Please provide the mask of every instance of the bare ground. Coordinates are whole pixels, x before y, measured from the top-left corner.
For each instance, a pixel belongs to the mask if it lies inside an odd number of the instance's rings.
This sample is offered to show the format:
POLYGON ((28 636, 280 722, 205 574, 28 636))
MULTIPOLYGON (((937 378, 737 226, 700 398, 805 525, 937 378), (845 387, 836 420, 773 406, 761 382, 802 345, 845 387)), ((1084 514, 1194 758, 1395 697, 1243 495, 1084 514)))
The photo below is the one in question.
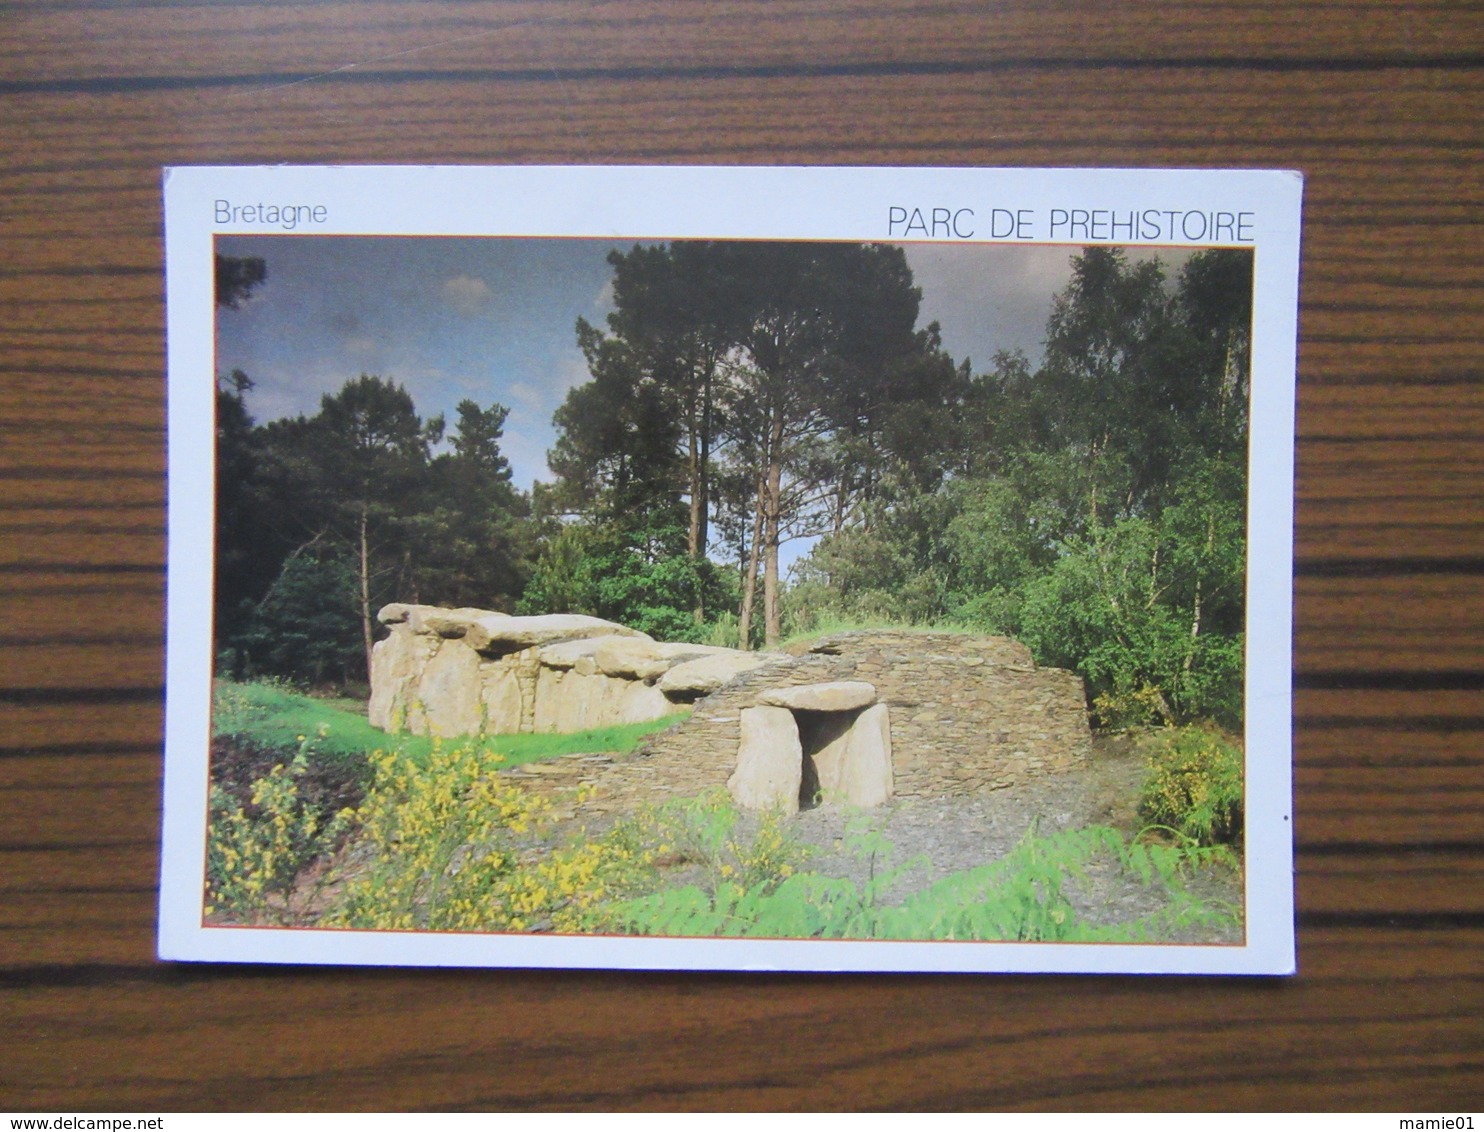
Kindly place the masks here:
MULTIPOLYGON (((897 799, 871 811, 849 811, 825 806, 801 812, 795 820, 794 833, 816 850, 806 867, 826 875, 848 877, 859 885, 891 868, 903 870, 886 895, 893 904, 950 874, 988 864, 1008 854, 1034 826, 1041 835, 1093 825, 1110 825, 1131 837, 1139 831, 1137 801, 1145 770, 1131 743, 1123 737, 1099 737, 1087 770, 971 796, 897 799), (880 834, 895 848, 890 860, 873 859, 848 851, 849 833, 866 829, 880 834)), ((1138 877, 1125 874, 1114 861, 1091 864, 1085 881, 1073 883, 1066 890, 1083 919, 1101 925, 1126 922, 1158 910, 1169 901, 1162 885, 1147 886, 1138 877)), ((1218 866, 1194 874, 1186 884, 1192 895, 1230 907, 1235 922, 1218 930, 1206 927, 1175 932, 1170 942, 1242 943, 1243 884, 1240 870, 1218 866)))

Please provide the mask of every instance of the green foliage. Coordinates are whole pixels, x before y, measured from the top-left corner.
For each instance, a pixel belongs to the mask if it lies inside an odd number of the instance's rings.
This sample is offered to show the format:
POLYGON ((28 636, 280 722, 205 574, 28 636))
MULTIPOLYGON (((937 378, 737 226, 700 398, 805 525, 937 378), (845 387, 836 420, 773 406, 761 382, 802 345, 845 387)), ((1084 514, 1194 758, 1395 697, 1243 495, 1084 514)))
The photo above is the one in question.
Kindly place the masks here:
MULTIPOLYGON (((1229 923, 1229 911, 1197 901, 1184 887, 1184 878, 1194 870, 1228 860, 1209 850, 1127 842, 1115 829, 1094 827, 1042 837, 1030 832, 1010 855, 992 864, 948 876, 896 905, 883 904, 883 897, 901 873, 887 866, 861 886, 848 879, 803 873, 751 883, 725 882, 710 890, 697 886, 669 888, 619 905, 610 912, 611 925, 636 934, 830 939, 1115 942, 1167 938, 1169 931, 1229 923), (1149 886, 1158 886, 1169 894, 1169 902, 1156 913, 1113 925, 1090 924, 1079 913, 1068 890, 1099 859, 1107 860, 1149 886)), ((890 846, 880 837, 856 835, 851 846, 859 855, 890 859, 890 846)))
POLYGON ((799 582, 788 600, 792 623, 798 630, 835 620, 954 621, 977 630, 1018 636, 1042 663, 1075 669, 1085 678, 1102 723, 1114 726, 1211 718, 1228 727, 1241 726, 1245 561, 1246 378, 1251 259, 1245 253, 1211 252, 1192 256, 1172 293, 1157 262, 1130 263, 1119 250, 1093 248, 1074 258, 1072 283, 1055 302, 1043 365, 1035 372, 1021 355, 999 355, 991 372, 973 380, 963 400, 958 427, 940 429, 962 446, 960 463, 947 478, 899 474, 884 478, 863 521, 825 538, 796 570, 799 582))
POLYGON ((419 736, 386 736, 352 711, 298 693, 279 681, 244 684, 218 680, 214 695, 214 726, 220 742, 214 749, 208 860, 207 912, 250 922, 323 922, 330 925, 443 929, 520 930, 541 917, 575 925, 590 903, 617 890, 640 868, 621 845, 573 846, 533 862, 520 858, 517 849, 545 816, 547 806, 495 774, 528 762, 579 752, 624 752, 681 717, 566 734, 524 734, 451 744, 419 736), (330 866, 329 858, 353 830, 356 840, 349 877, 330 866), (243 768, 285 749, 293 754, 259 775, 243 774, 243 768), (330 885, 344 881, 344 890, 334 905, 321 915, 320 896, 330 885), (347 791, 342 784, 347 778, 359 784, 347 791), (359 800, 343 807, 335 798, 359 800))
POLYGON ((551 814, 547 804, 497 776, 502 760, 470 745, 438 746, 424 765, 396 753, 375 753, 376 779, 363 804, 346 818, 360 830, 354 853, 355 871, 323 925, 391 929, 518 931, 614 931, 613 907, 662 885, 665 874, 678 868, 702 875, 708 893, 736 885, 770 888, 789 878, 806 855, 780 815, 765 816, 746 832, 725 792, 638 811, 596 838, 579 838, 545 852, 531 851, 534 837, 543 833, 551 814))
POLYGON ((325 921, 327 926, 435 930, 516 928, 522 925, 511 891, 518 874, 520 838, 541 818, 543 804, 497 776, 504 759, 476 746, 435 744, 421 762, 402 752, 377 751, 371 756, 376 779, 363 804, 349 818, 359 830, 358 848, 367 859, 346 886, 341 901, 325 921))
POLYGON ((661 518, 653 522, 611 520, 607 522, 570 524, 549 543, 517 608, 521 613, 576 612, 613 620, 667 641, 703 641, 712 633, 706 621, 697 622, 694 610, 709 609, 718 617, 733 597, 725 573, 709 560, 692 558, 684 553, 685 533, 678 520, 665 521, 661 518))
POLYGON ((450 454, 431 455, 443 434, 443 417, 421 418, 405 388, 365 373, 323 399, 318 414, 256 425, 245 408, 251 379, 237 372, 218 393, 217 557, 216 628, 220 671, 234 676, 281 675, 309 684, 364 678, 375 633, 374 611, 390 599, 508 608, 524 586, 535 539, 526 497, 511 486, 509 464, 499 449, 506 409, 462 401, 450 454))
MULTIPOLYGON (((328 816, 300 790, 317 740, 304 740, 293 759, 253 782, 246 802, 214 788, 208 869, 208 910, 234 919, 382 929, 588 932, 846 939, 1080 941, 1168 939, 1171 933, 1226 925, 1230 912, 1191 896, 1184 882, 1199 869, 1236 864, 1224 846, 1202 847, 1186 836, 1176 844, 1125 840, 1116 830, 1098 827, 1041 837, 1033 829, 1008 857, 947 877, 893 904, 891 894, 919 861, 897 862, 894 847, 860 815, 848 826, 844 848, 867 866, 864 883, 806 871, 813 850, 798 841, 782 814, 742 815, 722 791, 639 810, 599 835, 552 845, 551 806, 499 774, 509 763, 495 751, 475 743, 433 744, 419 756, 405 750, 377 750, 368 757, 375 776, 360 805, 328 816), (1095 863, 1113 867, 1162 894, 1160 910, 1114 925, 1088 922, 1076 891, 1095 863), (349 831, 354 836, 332 866, 328 859, 349 831)), ((249 727, 257 706, 232 688, 221 707, 235 725, 249 727)))
POLYGON ((286 559, 268 592, 253 608, 236 641, 260 669, 311 686, 321 686, 333 678, 344 684, 357 669, 355 663, 361 638, 356 575, 345 562, 309 552, 286 559))
MULTIPOLYGON (((844 624, 945 624, 1021 637, 1041 662, 1074 668, 1084 677, 1100 721, 1109 727, 1210 719, 1232 729, 1241 726, 1252 254, 1234 249, 1197 252, 1172 281, 1158 260, 1131 261, 1119 248, 1091 247, 1072 257, 1070 283, 1054 302, 1041 363, 1003 352, 979 375, 946 355, 938 326, 916 327, 921 300, 900 247, 695 241, 612 252, 615 308, 604 327, 576 326, 591 379, 568 392, 549 461, 558 478, 532 501, 513 487, 502 445, 506 408, 461 402, 449 452, 434 455, 444 422, 420 417, 405 389, 368 374, 325 397, 316 416, 256 425, 246 410, 251 378, 234 373, 218 392, 217 638, 220 670, 231 675, 281 674, 310 685, 361 678, 376 630, 373 613, 386 600, 596 614, 668 639, 748 645, 844 624), (776 576, 778 546, 801 535, 821 536, 787 583, 776 576)), ((224 263, 223 308, 266 285, 264 264, 224 263)))
POLYGON ((653 859, 666 862, 669 866, 690 865, 703 869, 711 890, 724 883, 738 883, 745 886, 774 885, 793 874, 810 855, 810 850, 795 838, 784 815, 769 810, 745 820, 724 789, 715 789, 696 797, 641 809, 638 814, 619 822, 611 836, 648 848, 653 859))
POLYGON ((454 452, 436 457, 428 467, 422 505, 409 524, 417 551, 402 583, 442 604, 509 610, 524 590, 532 565, 538 531, 530 521, 530 501, 512 485, 510 464, 499 447, 509 409, 496 403, 485 409, 469 399, 457 405, 458 420, 451 440, 454 452))
POLYGON ((206 873, 206 914, 222 913, 250 922, 273 921, 288 923, 298 914, 294 898, 300 874, 335 848, 350 825, 346 815, 326 815, 301 793, 300 783, 308 771, 313 741, 301 736, 298 749, 290 763, 275 765, 267 775, 252 782, 245 802, 217 784, 210 789, 206 873))
POLYGON ((795 568, 795 581, 784 598, 784 628, 789 637, 823 630, 826 626, 893 624, 926 624, 942 620, 944 612, 942 571, 927 564, 877 531, 850 530, 822 539, 810 556, 795 568))
POLYGON ((215 259, 215 300, 217 305, 235 311, 267 277, 267 265, 261 257, 233 257, 216 254, 215 259))
POLYGON ((328 766, 346 778, 369 780, 365 753, 386 742, 387 736, 369 725, 364 715, 297 692, 287 682, 277 679, 241 683, 220 678, 213 683, 213 735, 277 754, 281 759, 303 758, 312 765, 328 766))
POLYGON ((1140 745, 1151 772, 1141 796, 1139 812, 1143 821, 1165 828, 1200 845, 1232 844, 1240 846, 1243 838, 1244 792, 1244 763, 1242 750, 1233 738, 1212 727, 1192 725, 1153 732, 1140 745))

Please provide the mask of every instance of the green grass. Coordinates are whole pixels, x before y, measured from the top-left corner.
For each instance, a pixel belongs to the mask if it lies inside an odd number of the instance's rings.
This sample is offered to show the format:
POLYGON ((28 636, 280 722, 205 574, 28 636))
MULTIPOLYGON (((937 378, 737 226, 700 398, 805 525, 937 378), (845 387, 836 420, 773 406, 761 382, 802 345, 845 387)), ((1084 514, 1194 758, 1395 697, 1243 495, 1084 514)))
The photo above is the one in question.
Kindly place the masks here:
MULTIPOLYGON (((387 734, 370 725, 363 712, 347 710, 346 701, 319 700, 273 682, 241 683, 219 680, 215 687, 213 729, 216 734, 240 736, 260 747, 296 751, 303 740, 310 739, 316 756, 329 760, 360 759, 373 750, 399 750, 422 764, 436 741, 426 736, 387 734)), ((573 753, 622 753, 634 749, 644 738, 672 725, 687 713, 678 713, 655 721, 560 734, 523 734, 481 737, 470 740, 485 750, 504 755, 505 766, 511 767, 573 753)))
POLYGON ((979 631, 958 622, 906 623, 883 618, 838 619, 822 618, 815 627, 807 631, 796 633, 784 639, 776 648, 781 651, 837 633, 855 631, 880 631, 914 633, 949 633, 963 635, 977 635, 979 631))

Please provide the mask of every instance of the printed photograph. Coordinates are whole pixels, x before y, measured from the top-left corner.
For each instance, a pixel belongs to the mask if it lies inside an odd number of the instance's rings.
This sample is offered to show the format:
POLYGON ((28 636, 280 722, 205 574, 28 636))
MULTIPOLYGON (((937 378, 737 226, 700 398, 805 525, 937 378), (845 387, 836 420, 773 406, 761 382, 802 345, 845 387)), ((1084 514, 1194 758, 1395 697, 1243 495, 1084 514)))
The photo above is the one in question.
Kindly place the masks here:
POLYGON ((1252 250, 1012 244, 316 236, 215 237, 216 418, 214 653, 204 926, 607 936, 1243 945, 1244 939, 1244 640, 1252 250))

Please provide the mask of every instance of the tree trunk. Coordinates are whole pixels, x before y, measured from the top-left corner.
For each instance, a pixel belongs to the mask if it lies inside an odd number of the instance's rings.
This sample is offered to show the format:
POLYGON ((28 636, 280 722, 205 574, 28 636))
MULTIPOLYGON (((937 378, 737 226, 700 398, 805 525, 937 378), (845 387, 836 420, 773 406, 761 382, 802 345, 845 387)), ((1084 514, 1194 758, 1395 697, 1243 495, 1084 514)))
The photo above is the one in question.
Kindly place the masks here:
POLYGON ((768 449, 764 543, 764 587, 765 649, 774 649, 781 637, 781 622, 779 602, 779 565, 778 558, 780 531, 783 419, 782 413, 775 410, 771 424, 768 449))
POLYGON ((751 651, 750 636, 762 535, 763 507, 763 481, 760 475, 757 488, 751 541, 747 551, 741 608, 739 614, 739 648, 745 651, 751 651))
MULTIPOLYGON (((692 399, 688 407, 688 426, 687 449, 690 499, 688 537, 688 553, 693 560, 699 560, 706 555, 709 536, 709 467, 712 421, 711 388, 714 363, 708 361, 701 381, 698 399, 692 399)), ((704 595, 698 591, 692 617, 698 626, 705 621, 704 595)))
POLYGON ((693 413, 687 439, 687 461, 689 504, 689 519, 687 535, 687 552, 692 559, 700 556, 700 530, 701 492, 699 462, 699 453, 693 413))
MULTIPOLYGON (((693 401, 687 412, 687 455, 689 499, 689 519, 687 535, 687 552, 693 563, 702 556, 702 516, 704 509, 701 462, 695 407, 693 401)), ((703 624, 705 619, 704 598, 698 587, 695 597, 695 604, 692 611, 693 621, 697 626, 703 624)))
POLYGON ((364 501, 360 509, 358 535, 359 533, 359 573, 361 608, 361 615, 367 679, 370 680, 373 643, 373 627, 370 606, 368 532, 368 506, 364 501))
MULTIPOLYGON (((1201 630, 1203 597, 1202 588, 1203 574, 1198 571, 1196 575, 1190 636, 1191 644, 1183 665, 1183 671, 1188 675, 1192 671, 1197 641, 1201 630)), ((1208 525, 1206 545, 1206 553, 1208 560, 1214 549, 1215 525, 1214 515, 1208 515, 1208 525)))
POLYGON ((713 399, 713 381, 715 362, 710 362, 703 383, 700 441, 699 494, 700 498, 697 522, 696 557, 706 556, 709 543, 709 484, 710 456, 714 416, 713 399))

